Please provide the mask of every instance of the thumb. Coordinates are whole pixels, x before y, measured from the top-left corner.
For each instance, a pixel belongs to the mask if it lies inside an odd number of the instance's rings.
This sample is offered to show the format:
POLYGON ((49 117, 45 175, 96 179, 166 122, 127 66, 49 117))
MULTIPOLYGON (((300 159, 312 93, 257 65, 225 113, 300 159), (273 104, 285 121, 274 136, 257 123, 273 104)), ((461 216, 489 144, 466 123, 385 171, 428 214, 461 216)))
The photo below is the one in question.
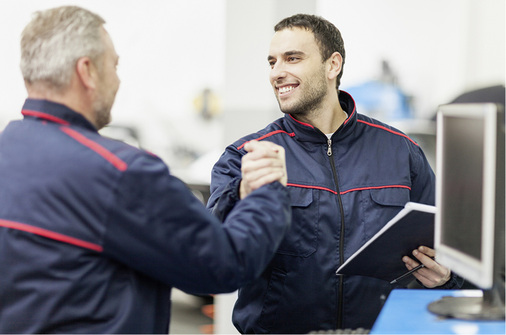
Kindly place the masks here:
POLYGON ((249 140, 251 141, 246 142, 244 146, 244 148, 247 152, 251 152, 252 151, 258 146, 258 141, 254 140, 249 140))

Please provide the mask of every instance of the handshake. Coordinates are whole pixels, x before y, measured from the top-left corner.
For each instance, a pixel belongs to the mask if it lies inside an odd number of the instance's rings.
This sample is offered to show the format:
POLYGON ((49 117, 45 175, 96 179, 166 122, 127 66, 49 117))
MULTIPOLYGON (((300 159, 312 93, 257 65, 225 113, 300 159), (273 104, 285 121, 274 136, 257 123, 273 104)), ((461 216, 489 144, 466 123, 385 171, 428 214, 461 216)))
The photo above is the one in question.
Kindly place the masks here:
POLYGON ((252 192, 264 185, 272 182, 279 181, 283 186, 287 186, 287 175, 284 148, 271 142, 265 141, 260 142, 253 140, 246 143, 244 147, 248 153, 242 157, 242 168, 241 166, 242 180, 240 186, 240 198, 243 199, 252 192))

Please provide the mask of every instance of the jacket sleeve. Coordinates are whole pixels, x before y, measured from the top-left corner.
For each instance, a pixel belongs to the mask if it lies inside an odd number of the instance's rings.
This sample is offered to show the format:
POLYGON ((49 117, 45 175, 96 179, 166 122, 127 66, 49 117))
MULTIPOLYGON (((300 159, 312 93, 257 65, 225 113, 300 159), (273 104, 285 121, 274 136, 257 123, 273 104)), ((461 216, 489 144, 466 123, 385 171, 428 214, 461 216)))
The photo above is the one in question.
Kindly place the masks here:
POLYGON ((104 238, 104 252, 114 259, 139 272, 190 293, 203 294, 229 292, 237 289, 260 275, 271 259, 289 226, 291 215, 287 189, 277 182, 263 186, 235 205, 223 224, 207 210, 202 204, 189 190, 183 182, 171 175, 165 164, 157 158, 146 154, 134 160, 123 175, 116 193, 117 201, 107 221, 107 231, 104 238))
POLYGON ((431 205, 435 205, 435 176, 433 171, 421 148, 414 145, 410 145, 411 155, 411 184, 412 182, 411 188, 410 201, 431 205))
POLYGON ((244 153, 238 150, 233 146, 226 147, 227 148, 213 168, 211 178, 211 183, 210 188, 211 194, 206 207, 211 210, 212 213, 222 221, 224 221, 228 214, 239 200, 239 188, 241 180, 241 160, 244 153))

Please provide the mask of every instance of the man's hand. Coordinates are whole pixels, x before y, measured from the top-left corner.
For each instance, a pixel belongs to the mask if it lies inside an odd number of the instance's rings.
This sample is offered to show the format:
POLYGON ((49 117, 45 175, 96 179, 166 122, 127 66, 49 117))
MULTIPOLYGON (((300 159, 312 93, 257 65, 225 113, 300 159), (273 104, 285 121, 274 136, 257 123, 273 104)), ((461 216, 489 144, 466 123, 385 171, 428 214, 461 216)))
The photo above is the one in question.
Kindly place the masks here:
POLYGON ((278 180, 282 185, 286 186, 287 182, 287 177, 285 157, 285 153, 284 148, 271 142, 265 141, 253 141, 246 142, 244 148, 248 153, 242 157, 242 164, 241 168, 242 176, 242 180, 240 186, 240 198, 243 199, 253 191, 264 185, 278 180))
MULTIPOLYGON (((413 256, 425 266, 412 274, 427 288, 432 288, 443 285, 451 278, 451 270, 434 261, 433 259, 435 255, 435 250, 425 246, 420 246, 419 248, 413 251, 413 256)), ((410 270, 419 265, 416 261, 406 255, 402 260, 405 264, 407 269, 410 270)))

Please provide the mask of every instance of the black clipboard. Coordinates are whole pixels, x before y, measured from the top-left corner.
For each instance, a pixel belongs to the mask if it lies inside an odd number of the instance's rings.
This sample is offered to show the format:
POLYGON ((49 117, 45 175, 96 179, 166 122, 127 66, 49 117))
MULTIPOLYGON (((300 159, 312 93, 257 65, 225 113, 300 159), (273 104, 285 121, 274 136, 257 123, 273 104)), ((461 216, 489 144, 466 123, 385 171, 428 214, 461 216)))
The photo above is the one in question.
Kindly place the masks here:
POLYGON ((413 250, 422 245, 433 248, 434 242, 434 224, 436 207, 412 202, 408 202, 402 210, 393 218, 377 233, 367 242, 343 263, 336 271, 336 275, 358 275, 374 277, 385 280, 389 282, 402 275, 408 271, 401 257, 406 255, 411 256, 413 250))

